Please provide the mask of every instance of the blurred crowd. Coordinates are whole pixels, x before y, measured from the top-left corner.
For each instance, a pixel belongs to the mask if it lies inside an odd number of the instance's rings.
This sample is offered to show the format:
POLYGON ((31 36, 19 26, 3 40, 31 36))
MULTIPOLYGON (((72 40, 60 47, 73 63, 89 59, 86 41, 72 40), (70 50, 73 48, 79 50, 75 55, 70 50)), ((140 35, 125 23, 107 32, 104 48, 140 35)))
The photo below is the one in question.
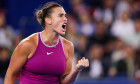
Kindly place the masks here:
POLYGON ((90 66, 89 68, 84 70, 80 73, 85 73, 89 75, 92 79, 97 80, 103 79, 106 78, 120 78, 122 77, 127 78, 132 80, 135 79, 139 80, 140 78, 140 0, 70 0, 71 8, 70 12, 68 14, 68 25, 67 30, 68 30, 65 37, 69 40, 73 42, 75 47, 75 59, 76 61, 83 57, 89 58, 90 62, 90 66))
POLYGON ((4 84, 2 83, 6 73, 8 66, 9 66, 10 58, 14 50, 18 44, 22 39, 22 35, 17 31, 19 30, 15 30, 10 26, 6 24, 6 10, 2 8, 1 10, 0 8, 0 84, 4 84))
MULTIPOLYGON (((69 0, 70 5, 70 9, 68 13, 68 17, 67 32, 65 36, 64 37, 69 40, 73 42, 75 48, 74 65, 80 58, 84 57, 88 58, 90 62, 90 67, 86 69, 84 69, 81 73, 85 73, 94 80, 98 80, 107 78, 111 78, 122 77, 127 78, 131 80, 140 80, 140 0, 69 0)), ((3 7, 0 10, 0 80, 3 80, 8 66, 9 65, 9 61, 14 49, 23 38, 24 36, 18 30, 14 30, 11 26, 7 25, 6 20, 6 11, 3 7)))

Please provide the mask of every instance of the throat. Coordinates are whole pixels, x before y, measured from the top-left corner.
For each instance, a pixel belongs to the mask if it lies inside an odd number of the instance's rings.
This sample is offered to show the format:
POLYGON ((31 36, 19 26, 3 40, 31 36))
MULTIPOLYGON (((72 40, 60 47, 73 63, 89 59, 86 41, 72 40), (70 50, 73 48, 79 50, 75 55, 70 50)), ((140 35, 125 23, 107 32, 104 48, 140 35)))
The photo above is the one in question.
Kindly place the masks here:
POLYGON ((57 45, 57 44, 59 41, 59 35, 54 35, 47 33, 43 31, 41 33, 41 39, 44 45, 45 44, 47 46, 53 46, 57 45))
POLYGON ((47 36, 45 40, 44 38, 44 43, 49 46, 53 46, 57 44, 59 40, 59 36, 54 38, 53 37, 51 38, 47 38, 47 36))
POLYGON ((49 46, 53 46, 57 44, 58 41, 48 41, 44 43, 49 46))

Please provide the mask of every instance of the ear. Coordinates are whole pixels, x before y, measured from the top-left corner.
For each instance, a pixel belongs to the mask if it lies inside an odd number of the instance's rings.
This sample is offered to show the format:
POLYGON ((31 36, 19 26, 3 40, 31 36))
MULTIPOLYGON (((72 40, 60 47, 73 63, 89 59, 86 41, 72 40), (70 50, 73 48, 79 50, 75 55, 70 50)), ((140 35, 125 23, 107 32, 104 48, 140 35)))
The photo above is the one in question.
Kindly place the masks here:
POLYGON ((51 24, 51 19, 47 17, 45 19, 45 23, 49 24, 50 26, 51 24))

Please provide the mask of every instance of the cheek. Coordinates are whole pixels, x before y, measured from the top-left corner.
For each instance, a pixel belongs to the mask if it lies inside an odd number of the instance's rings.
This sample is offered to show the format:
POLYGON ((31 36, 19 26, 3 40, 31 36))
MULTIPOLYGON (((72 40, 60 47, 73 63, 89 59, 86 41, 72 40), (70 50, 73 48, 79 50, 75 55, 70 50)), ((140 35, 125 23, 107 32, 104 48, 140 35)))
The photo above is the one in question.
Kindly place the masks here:
POLYGON ((55 20, 54 25, 56 27, 62 27, 62 21, 60 20, 55 20))
POLYGON ((57 22, 57 24, 56 22, 54 26, 56 30, 57 29, 60 27, 61 27, 61 26, 60 22, 57 22))

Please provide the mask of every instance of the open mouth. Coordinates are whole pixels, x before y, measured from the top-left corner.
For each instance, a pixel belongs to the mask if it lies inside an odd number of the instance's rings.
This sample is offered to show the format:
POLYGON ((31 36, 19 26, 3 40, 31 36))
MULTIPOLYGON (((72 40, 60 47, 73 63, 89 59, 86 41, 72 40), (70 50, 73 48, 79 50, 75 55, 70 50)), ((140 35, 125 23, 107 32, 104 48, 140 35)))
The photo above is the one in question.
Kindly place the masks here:
POLYGON ((66 24, 65 22, 62 26, 62 27, 66 32, 66 24))

